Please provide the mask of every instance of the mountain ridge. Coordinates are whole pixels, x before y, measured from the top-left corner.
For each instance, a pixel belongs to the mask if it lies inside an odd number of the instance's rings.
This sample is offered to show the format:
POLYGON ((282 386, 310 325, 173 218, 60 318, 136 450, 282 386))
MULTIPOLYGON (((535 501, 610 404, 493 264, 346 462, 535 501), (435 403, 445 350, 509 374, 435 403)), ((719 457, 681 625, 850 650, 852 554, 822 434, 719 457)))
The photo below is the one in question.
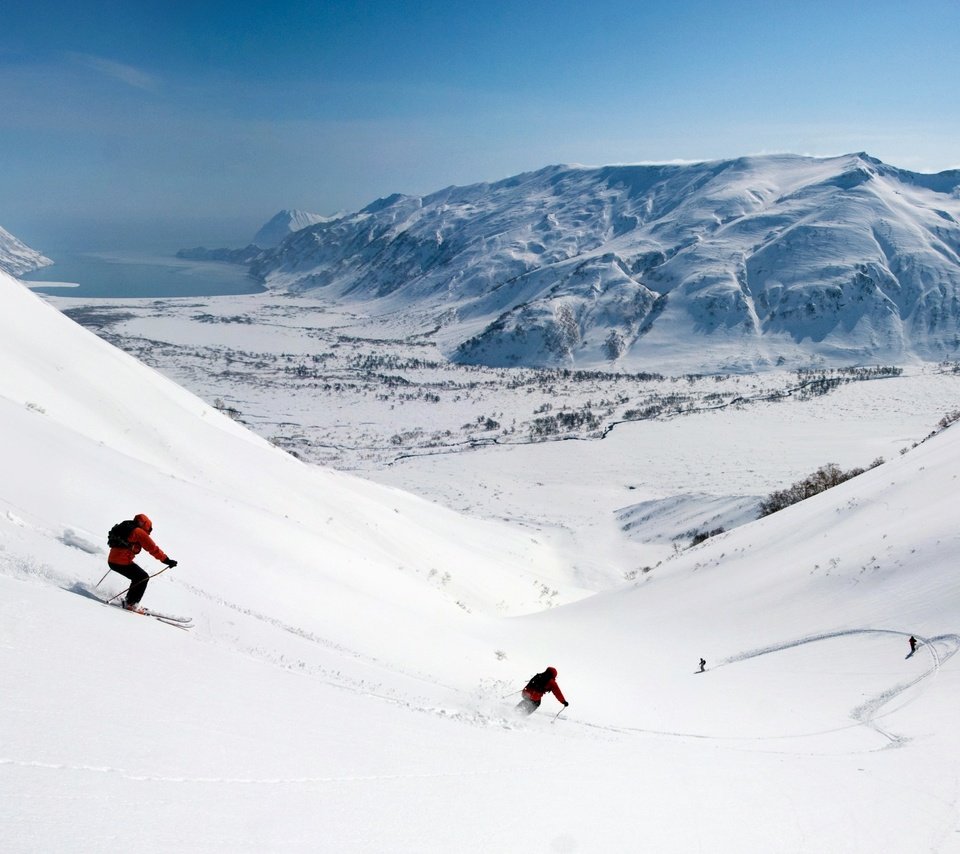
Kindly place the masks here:
POLYGON ((943 359, 960 350, 960 170, 929 175, 896 169, 862 152, 830 158, 766 155, 700 163, 591 167, 554 165, 494 182, 447 188, 422 197, 397 194, 376 200, 359 211, 303 228, 255 259, 250 270, 272 288, 361 303, 372 313, 405 313, 431 328, 449 358, 465 364, 719 370, 752 370, 770 366, 943 359), (666 344, 677 352, 672 366, 660 362, 666 344))
POLYGON ((22 275, 43 267, 53 265, 53 261, 27 245, 0 226, 0 271, 7 273, 14 276, 22 275))

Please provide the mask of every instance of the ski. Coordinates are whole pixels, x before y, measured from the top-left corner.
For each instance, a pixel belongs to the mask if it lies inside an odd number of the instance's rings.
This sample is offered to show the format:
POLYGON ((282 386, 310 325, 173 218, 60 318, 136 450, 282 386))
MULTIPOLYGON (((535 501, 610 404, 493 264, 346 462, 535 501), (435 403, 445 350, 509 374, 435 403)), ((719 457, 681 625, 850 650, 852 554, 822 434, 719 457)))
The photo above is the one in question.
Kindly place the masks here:
POLYGON ((152 616, 159 622, 187 631, 193 628, 192 622, 175 621, 167 619, 161 616, 148 614, 144 616, 152 616))
POLYGON ((192 629, 192 617, 184 617, 151 610, 145 608, 141 611, 131 611, 123 607, 122 603, 118 602, 105 602, 103 603, 136 614, 152 617, 157 620, 178 627, 185 629, 192 629))
POLYGON ((192 617, 185 617, 167 614, 166 613, 154 611, 150 609, 144 609, 144 615, 151 616, 163 620, 180 624, 185 624, 192 623, 192 617))
POLYGON ((158 621, 174 627, 180 628, 184 630, 189 630, 193 627, 192 618, 177 617, 156 612, 144 609, 142 612, 130 611, 132 613, 153 618, 158 621))

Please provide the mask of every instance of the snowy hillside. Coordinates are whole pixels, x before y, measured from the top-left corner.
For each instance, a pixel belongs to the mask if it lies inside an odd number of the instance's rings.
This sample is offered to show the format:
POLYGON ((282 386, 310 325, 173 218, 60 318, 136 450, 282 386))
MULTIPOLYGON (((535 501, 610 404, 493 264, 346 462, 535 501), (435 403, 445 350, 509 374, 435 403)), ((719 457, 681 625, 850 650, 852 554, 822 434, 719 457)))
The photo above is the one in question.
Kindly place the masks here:
MULTIPOLYGON (((361 585, 425 584, 447 602, 454 614, 467 607, 493 611, 505 597, 503 583, 513 586, 518 598, 500 606, 508 612, 540 607, 536 595, 528 593, 536 580, 553 581, 554 560, 523 536, 480 524, 470 536, 461 531, 454 536, 471 540, 471 556, 462 555, 457 562, 466 568, 480 559, 476 541, 490 541, 502 579, 497 582, 483 558, 483 579, 472 579, 461 588, 456 574, 442 586, 423 577, 427 529, 446 530, 447 511, 409 496, 333 472, 307 467, 149 369, 69 321, 11 279, 1 278, 3 306, 4 400, 22 421, 32 443, 44 437, 34 454, 7 447, 14 458, 4 467, 10 491, 36 492, 38 499, 46 495, 46 484, 30 486, 32 461, 44 446, 52 468, 70 472, 69 481, 59 488, 56 507, 89 505, 91 493, 99 493, 120 516, 142 489, 143 465, 163 476, 227 495, 240 504, 225 530, 232 530, 267 497, 280 518, 256 527, 264 541, 255 548, 269 554, 273 539, 289 539, 299 556, 288 561, 287 571, 317 573, 322 566, 337 568, 347 564, 368 580, 361 585), (120 471, 106 477, 80 471, 88 466, 85 457, 56 459, 59 450, 84 441, 123 456, 120 471), (352 530, 367 545, 344 552, 345 532, 352 530), (373 580, 368 569, 389 566, 388 578, 373 580), (391 551, 384 565, 384 537, 391 551), (21 484, 13 479, 18 470, 27 481, 21 484), (414 550, 405 559, 403 540, 414 550), (304 525, 314 532, 304 540, 304 525)), ((73 521, 100 543, 99 506, 95 501, 89 521, 83 511, 73 521)), ((211 563, 222 547, 211 542, 202 549, 211 563)), ((104 474, 118 467, 102 460, 104 474)))
POLYGON ((27 246, 21 241, 5 230, 0 227, 0 271, 14 275, 21 275, 54 263, 51 259, 47 258, 37 251, 27 246))
POLYGON ((418 317, 423 331, 433 331, 451 359, 470 364, 603 366, 624 370, 704 371, 753 369, 776 365, 875 363, 953 357, 960 345, 960 171, 927 176, 896 169, 861 153, 826 159, 784 155, 685 165, 582 167, 551 167, 491 184, 452 187, 426 197, 390 196, 353 214, 305 228, 256 260, 253 269, 269 286, 365 303, 371 313, 403 312, 418 317))
POLYGON ((302 464, 70 321, 7 276, 0 275, 0 467, 0 846, 4 851, 671 852, 811 851, 898 852, 958 850, 960 751, 954 712, 960 684, 960 588, 955 579, 960 428, 951 428, 895 459, 802 504, 712 538, 623 587, 589 597, 549 538, 507 524, 471 520, 400 491, 302 464), (154 517, 156 541, 181 564, 150 582, 145 604, 193 617, 194 628, 183 630, 95 602, 124 588, 115 574, 94 588, 106 568, 102 542, 109 525, 138 511, 154 517), (569 709, 548 696, 534 717, 519 719, 510 711, 527 677, 549 664, 556 666, 569 709), (557 589, 556 607, 542 609, 543 588, 557 589), (911 633, 922 645, 908 657, 911 633))

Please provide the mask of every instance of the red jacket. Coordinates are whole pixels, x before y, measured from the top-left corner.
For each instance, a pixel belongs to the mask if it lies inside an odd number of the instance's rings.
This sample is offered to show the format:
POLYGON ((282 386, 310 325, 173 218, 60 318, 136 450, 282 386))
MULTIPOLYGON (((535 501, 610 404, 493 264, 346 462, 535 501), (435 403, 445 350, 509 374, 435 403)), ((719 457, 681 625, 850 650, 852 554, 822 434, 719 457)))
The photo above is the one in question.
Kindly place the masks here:
POLYGON ((164 562, 169 558, 150 537, 148 532, 153 529, 149 519, 142 514, 138 514, 135 519, 141 526, 134 529, 128 537, 129 547, 112 547, 108 555, 108 563, 127 565, 133 563, 135 556, 143 549, 159 561, 164 562))
POLYGON ((522 695, 524 698, 538 703, 546 693, 553 693, 557 700, 562 703, 566 702, 564 697, 555 679, 556 672, 554 668, 548 668, 548 671, 553 671, 553 676, 540 691, 534 688, 528 687, 523 690, 522 695))

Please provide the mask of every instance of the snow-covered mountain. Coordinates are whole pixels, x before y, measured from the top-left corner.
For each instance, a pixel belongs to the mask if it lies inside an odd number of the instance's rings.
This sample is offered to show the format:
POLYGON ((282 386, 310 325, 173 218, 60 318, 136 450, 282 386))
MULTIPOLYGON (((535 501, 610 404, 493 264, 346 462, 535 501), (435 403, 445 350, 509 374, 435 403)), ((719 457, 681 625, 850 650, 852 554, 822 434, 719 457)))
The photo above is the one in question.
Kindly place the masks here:
POLYGON ((247 265, 253 264, 265 250, 276 246, 292 234, 312 225, 331 221, 337 217, 328 217, 298 210, 282 210, 261 227, 248 245, 242 248, 216 248, 198 247, 181 249, 176 253, 178 257, 191 260, 210 261, 217 261, 247 265))
POLYGON ((298 210, 285 210, 279 212, 260 228, 254 237, 252 243, 262 248, 270 248, 275 247, 291 234, 313 225, 330 221, 333 218, 298 210))
POLYGON ((590 168, 555 166, 494 183, 449 188, 425 197, 391 195, 355 213, 302 229, 256 260, 252 270, 272 287, 367 302, 370 311, 408 313, 434 332, 450 357, 465 364, 602 366, 620 369, 745 369, 775 365, 933 360, 957 355, 960 342, 960 170, 931 175, 898 170, 862 153, 824 159, 787 155, 681 165, 645 165, 590 168))
MULTIPOLYGON (((0 471, 0 849, 6 851, 462 851, 800 851, 889 852, 953 850, 957 821, 960 587, 955 583, 957 479, 960 475, 960 428, 952 428, 891 461, 795 507, 709 539, 621 588, 589 596, 548 532, 462 516, 403 492, 303 464, 69 320, 9 277, 0 273, 0 471), (106 529, 137 511, 153 516, 156 540, 180 565, 150 582, 146 605, 194 617, 189 632, 98 603, 126 586, 114 573, 104 578, 106 529), (548 696, 534 717, 518 719, 511 710, 527 677, 548 664, 556 665, 569 709, 548 696), (545 586, 559 590, 551 609, 536 602, 545 586), (910 634, 922 645, 908 656, 910 634)), ((590 501, 590 471, 568 470, 583 486, 577 501, 590 501)))
POLYGON ((21 275, 55 263, 50 259, 44 256, 39 252, 29 247, 0 226, 0 271, 15 275, 21 275))

